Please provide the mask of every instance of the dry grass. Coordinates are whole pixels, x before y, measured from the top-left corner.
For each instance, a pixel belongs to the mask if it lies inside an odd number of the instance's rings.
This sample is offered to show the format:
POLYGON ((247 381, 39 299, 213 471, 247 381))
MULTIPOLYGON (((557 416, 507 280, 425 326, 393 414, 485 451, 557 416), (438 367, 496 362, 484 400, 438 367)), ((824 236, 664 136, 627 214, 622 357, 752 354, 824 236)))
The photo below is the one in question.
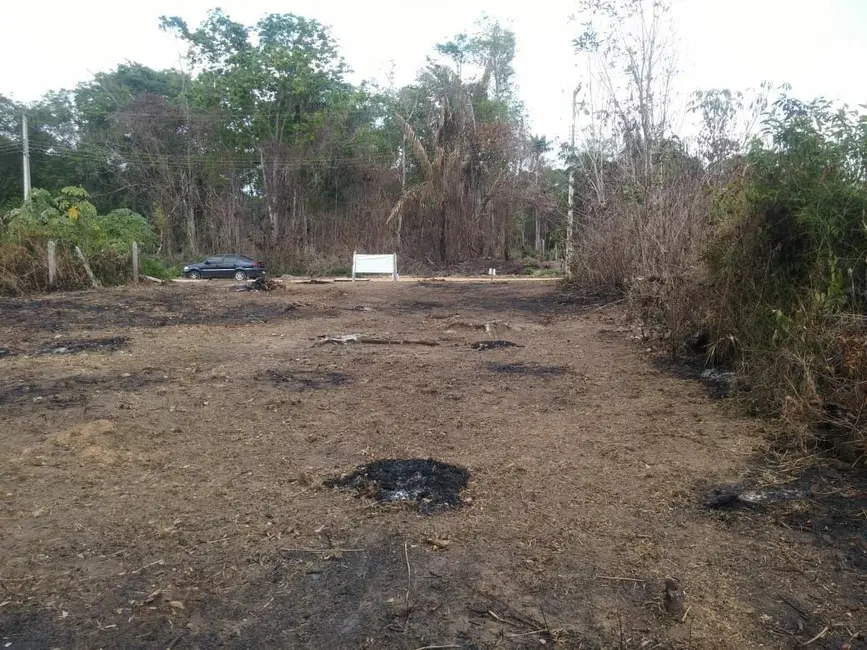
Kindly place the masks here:
MULTIPOLYGON (((49 286, 47 246, 43 241, 31 241, 24 244, 0 242, 0 295, 11 296, 55 290, 72 290, 90 287, 90 281, 81 263, 70 250, 58 247, 56 254, 57 262, 57 284, 53 287, 49 286)), ((131 261, 129 255, 106 250, 93 255, 88 261, 95 275, 103 284, 110 285, 122 284, 131 278, 131 261)))
MULTIPOLYGON (((737 481, 752 468, 762 423, 731 416, 708 399, 701 386, 657 371, 621 338, 604 332, 624 322, 620 314, 604 308, 586 315, 545 284, 399 284, 371 282, 340 286, 293 285, 295 310, 285 311, 286 293, 233 293, 218 283, 112 290, 33 301, 7 301, 0 308, 1 333, 19 355, 0 359, 6 379, 0 388, 4 436, 0 444, 0 514, 5 524, 0 550, 5 605, 0 610, 0 629, 48 647, 165 647, 169 646, 414 648, 435 645, 530 648, 542 638, 554 647, 781 648, 808 641, 824 627, 843 620, 854 631, 867 627, 857 607, 857 574, 811 534, 778 524, 773 515, 711 516, 696 507, 707 485, 737 481), (364 498, 323 487, 321 482, 373 459, 430 456, 469 468, 468 506, 438 517, 421 517, 413 508, 374 506, 364 498), (65 340, 91 336, 95 328, 132 337, 128 348, 110 354, 28 357, 22 354, 60 333, 65 340), (436 339, 439 346, 314 346, 315 338, 325 332, 436 339), (448 328, 452 313, 467 323, 509 323, 508 338, 526 347, 477 353, 468 344, 490 335, 481 330, 448 328), (302 390, 267 379, 271 369, 349 375, 349 383, 302 390), (687 621, 673 619, 662 610, 662 585, 673 575, 686 589, 687 621), (564 376, 501 375, 489 368, 493 362, 569 367, 564 376), (800 631, 777 593, 803 600, 813 619, 800 631), (18 399, 22 386, 74 400, 18 399), (19 313, 29 313, 31 328, 22 328, 19 313)), ((824 641, 841 640, 833 627, 824 641)))

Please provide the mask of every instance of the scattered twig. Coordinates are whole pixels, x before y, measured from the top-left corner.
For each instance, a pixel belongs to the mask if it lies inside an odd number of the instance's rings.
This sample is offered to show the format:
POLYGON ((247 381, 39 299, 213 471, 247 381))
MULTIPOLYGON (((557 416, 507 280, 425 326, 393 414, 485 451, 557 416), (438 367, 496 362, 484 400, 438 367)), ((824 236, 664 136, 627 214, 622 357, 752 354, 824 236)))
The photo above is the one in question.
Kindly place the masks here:
POLYGON ((354 552, 366 552, 366 549, 348 548, 334 548, 322 549, 300 548, 281 548, 280 551, 287 552, 325 553, 324 554, 343 552, 343 553, 354 552))
POLYGON ((686 622, 686 621, 691 609, 691 605, 687 606, 687 607, 681 620, 681 622, 686 622))
POLYGON ((183 634, 179 634, 173 638, 167 647, 166 650, 173 650, 173 649, 179 642, 182 638, 183 634))
POLYGON ((430 646, 425 646, 414 649, 415 650, 441 650, 461 648, 465 646, 457 645, 428 645, 430 646))
POLYGON ((492 617, 497 620, 506 624, 511 625, 514 627, 518 627, 519 626, 515 623, 499 616, 494 612, 491 609, 486 612, 492 617))
POLYGON ((815 642, 823 638, 828 632, 830 628, 827 625, 824 629, 811 639, 805 643, 801 644, 801 647, 805 647, 810 645, 815 642))
POLYGON ((619 610, 617 616, 618 621, 619 633, 619 644, 620 650, 625 650, 624 635, 623 627, 622 623, 622 619, 619 610))
POLYGON ((245 475, 252 474, 252 470, 245 470, 231 477, 220 486, 222 487, 226 487, 228 486, 237 479, 245 475))
POLYGON ((405 555, 407 570, 408 581, 406 593, 405 598, 405 607, 408 614, 409 608, 409 601, 411 586, 411 567, 408 555, 408 542, 405 542, 405 555))
POLYGON ((509 634, 506 637, 513 638, 518 638, 541 634, 547 634, 552 638, 557 638, 554 636, 558 634, 563 630, 552 630, 549 625, 546 615, 542 606, 540 604, 540 610, 543 620, 544 627, 526 632, 509 634))
POLYGON ((162 565, 166 562, 162 559, 159 560, 155 561, 143 566, 138 569, 131 572, 131 574, 137 574, 146 569, 153 566, 162 565))
POLYGON ((612 302, 606 303, 598 306, 584 313, 588 314, 596 312, 602 310, 606 308, 620 303, 626 300, 626 298, 622 298, 612 302))
POLYGON ((602 580, 619 581, 623 581, 639 583, 646 583, 646 580, 628 577, 616 576, 596 576, 596 578, 602 580))
POLYGON ((550 633, 550 631, 547 627, 543 629, 534 630, 529 632, 521 633, 508 634, 507 636, 511 638, 515 638, 528 636, 540 634, 550 633))

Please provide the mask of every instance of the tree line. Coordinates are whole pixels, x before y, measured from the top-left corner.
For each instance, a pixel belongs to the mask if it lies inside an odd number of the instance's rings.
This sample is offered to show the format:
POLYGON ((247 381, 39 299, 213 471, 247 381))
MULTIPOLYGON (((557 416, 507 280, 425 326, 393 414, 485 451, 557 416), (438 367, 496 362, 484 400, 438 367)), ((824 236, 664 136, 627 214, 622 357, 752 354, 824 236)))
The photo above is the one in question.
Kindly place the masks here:
POLYGON ((670 7, 665 0, 577 0, 581 29, 573 44, 583 74, 574 95, 574 140, 557 152, 563 165, 551 165, 548 139, 528 133, 514 82, 515 35, 495 21, 481 20, 472 30, 437 45, 413 83, 400 88, 349 84, 345 63, 327 27, 293 14, 271 14, 249 27, 214 9, 196 28, 177 17, 164 17, 160 24, 187 45, 187 72, 127 64, 25 107, 0 97, 0 206, 6 204, 2 235, 14 240, 0 258, 0 290, 26 273, 42 278, 26 254, 40 236, 62 236, 79 245, 119 251, 131 237, 150 241, 151 252, 169 260, 206 251, 254 251, 278 271, 338 265, 354 250, 397 250, 403 259, 436 267, 470 259, 566 252, 573 285, 625 299, 646 335, 662 340, 672 355, 699 355, 712 364, 738 369, 749 387, 751 404, 785 417, 805 444, 837 448, 855 462, 867 459, 867 430, 861 414, 867 395, 867 143, 867 116, 823 99, 803 101, 768 83, 752 90, 702 89, 691 94, 687 112, 695 137, 683 139, 675 126, 676 61, 670 7), (33 178, 43 190, 20 206, 20 115, 25 108, 30 116, 33 178))
POLYGON ((199 26, 190 26, 180 17, 161 17, 160 28, 176 35, 186 47, 185 71, 152 69, 137 63, 123 64, 69 90, 50 93, 26 107, 0 96, 0 207, 21 205, 21 115, 28 112, 33 184, 55 195, 69 185, 83 187, 101 214, 122 208, 145 215, 155 230, 160 254, 169 259, 209 251, 254 251, 278 269, 302 269, 322 260, 344 259, 353 250, 397 250, 406 258, 438 265, 480 257, 506 258, 535 247, 541 254, 562 239, 564 174, 547 163, 548 141, 525 130, 525 112, 516 95, 513 66, 516 36, 497 22, 482 18, 471 31, 435 46, 425 66, 411 85, 385 88, 347 82, 347 66, 329 29, 315 20, 291 14, 268 14, 253 25, 243 25, 215 8, 199 26))
POLYGON ((764 83, 752 90, 709 89, 691 93, 687 116, 694 126, 692 139, 683 139, 675 126, 677 60, 670 5, 664 0, 580 0, 581 32, 573 45, 586 71, 578 96, 579 127, 576 146, 566 154, 577 178, 573 274, 576 284, 626 298, 631 315, 642 324, 643 336, 662 344, 674 358, 699 358, 726 371, 736 371, 742 400, 753 411, 778 415, 786 435, 778 437, 787 453, 795 442, 813 450, 833 450, 852 464, 867 460, 867 423, 862 416, 867 398, 867 174, 867 114, 823 99, 802 100, 791 96, 791 88, 764 83))

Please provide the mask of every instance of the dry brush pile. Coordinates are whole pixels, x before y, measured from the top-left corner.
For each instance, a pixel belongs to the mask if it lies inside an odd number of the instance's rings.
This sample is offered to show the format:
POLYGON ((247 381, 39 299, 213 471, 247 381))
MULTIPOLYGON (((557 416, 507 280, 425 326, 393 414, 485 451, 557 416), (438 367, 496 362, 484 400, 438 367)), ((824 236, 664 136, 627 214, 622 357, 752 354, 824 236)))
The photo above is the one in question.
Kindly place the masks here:
POLYGON ((665 2, 584 0, 581 7, 592 19, 574 45, 588 59, 594 86, 583 93, 582 142, 569 159, 576 178, 575 253, 571 270, 576 283, 626 295, 634 316, 666 342, 670 354, 703 355, 707 363, 738 369, 752 409, 782 416, 787 423, 786 443, 832 450, 854 464, 867 460, 867 317, 867 116, 823 101, 799 102, 783 92, 769 105, 770 84, 747 96, 725 90, 696 92, 690 108, 701 129, 690 147, 672 134, 669 93, 674 72, 665 2))
MULTIPOLYGON (((671 354, 701 354, 708 364, 731 367, 740 373, 748 402, 754 410, 783 417, 791 434, 783 442, 805 448, 830 450, 850 463, 863 463, 867 455, 867 317, 867 225, 867 178, 867 121, 858 114, 837 110, 824 101, 805 103, 782 96, 764 116, 762 137, 755 139, 745 152, 711 164, 684 154, 654 156, 654 174, 646 185, 635 182, 629 159, 611 159, 605 169, 605 202, 592 192, 583 192, 582 220, 576 240, 575 279, 581 284, 619 291, 627 296, 635 316, 666 341, 671 354)), ((670 145, 655 143, 656 151, 670 145)))

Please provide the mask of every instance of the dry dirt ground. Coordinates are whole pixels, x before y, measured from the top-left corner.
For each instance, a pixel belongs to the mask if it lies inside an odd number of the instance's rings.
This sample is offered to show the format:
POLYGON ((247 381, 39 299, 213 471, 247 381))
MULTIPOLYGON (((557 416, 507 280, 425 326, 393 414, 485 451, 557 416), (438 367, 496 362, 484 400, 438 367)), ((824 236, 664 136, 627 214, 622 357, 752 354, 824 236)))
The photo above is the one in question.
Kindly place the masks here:
POLYGON ((239 293, 217 282, 0 300, 0 646, 11 648, 629 648, 863 648, 867 621, 867 490, 861 478, 845 468, 793 457, 771 464, 766 453, 770 424, 740 416, 727 401, 713 401, 701 383, 667 372, 627 335, 619 309, 581 300, 550 283, 377 283, 298 285, 268 293, 239 293), (368 497, 322 484, 364 463, 386 458, 431 458, 465 467, 471 474, 461 508, 427 516, 411 505, 377 504, 368 497), (778 501, 711 511, 702 505, 712 487, 732 483, 762 486, 789 484, 778 501), (436 341, 437 345, 314 344, 319 334, 436 341), (504 338, 523 347, 476 351, 471 343, 504 338), (667 576, 677 580, 685 595, 666 604, 662 589, 667 576))

